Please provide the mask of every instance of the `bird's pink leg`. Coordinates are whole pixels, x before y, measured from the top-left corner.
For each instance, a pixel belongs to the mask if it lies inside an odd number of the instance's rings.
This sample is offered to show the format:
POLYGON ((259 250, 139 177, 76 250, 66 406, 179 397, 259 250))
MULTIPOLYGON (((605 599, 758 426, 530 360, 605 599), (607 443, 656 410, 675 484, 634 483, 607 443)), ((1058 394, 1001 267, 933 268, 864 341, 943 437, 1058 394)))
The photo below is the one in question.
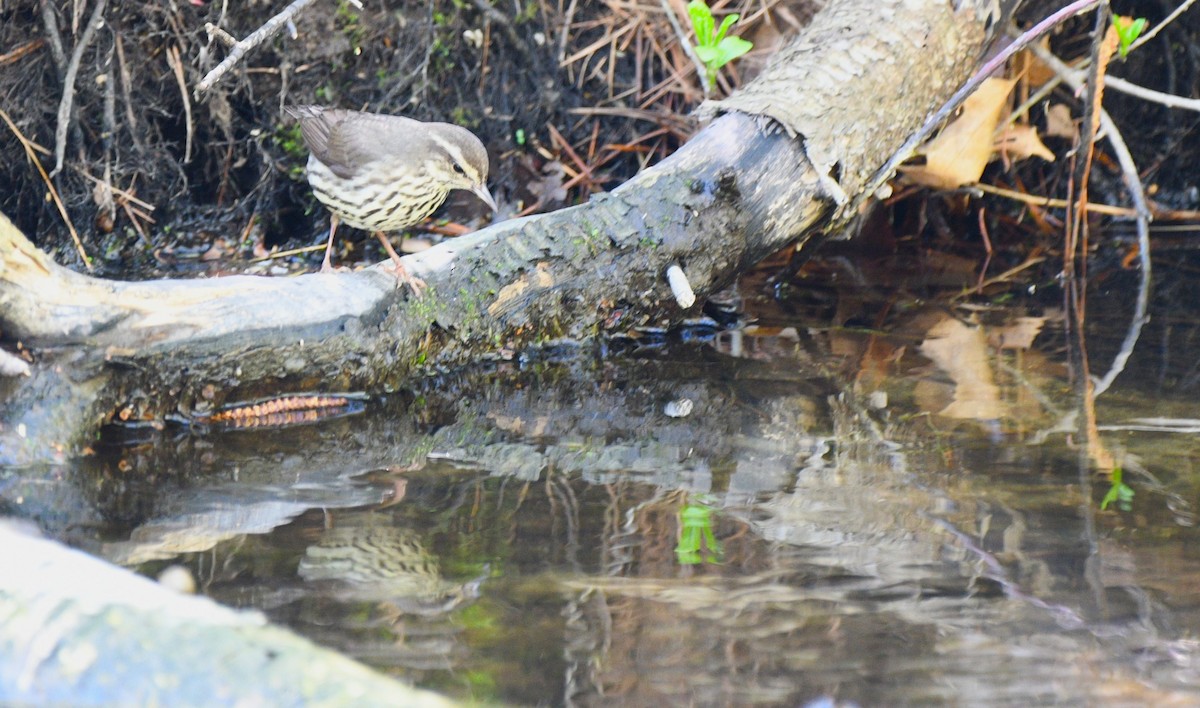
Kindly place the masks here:
POLYGON ((402 262, 401 258, 382 231, 376 231, 375 234, 387 252, 392 261, 394 266, 393 270, 399 282, 407 284, 412 290, 415 296, 419 297, 422 293, 423 288, 427 285, 421 279, 410 275, 402 262))
POLYGON ((331 213, 330 230, 322 266, 320 272, 325 273, 334 272, 331 263, 331 253, 333 241, 336 229, 339 223, 338 215, 331 213))

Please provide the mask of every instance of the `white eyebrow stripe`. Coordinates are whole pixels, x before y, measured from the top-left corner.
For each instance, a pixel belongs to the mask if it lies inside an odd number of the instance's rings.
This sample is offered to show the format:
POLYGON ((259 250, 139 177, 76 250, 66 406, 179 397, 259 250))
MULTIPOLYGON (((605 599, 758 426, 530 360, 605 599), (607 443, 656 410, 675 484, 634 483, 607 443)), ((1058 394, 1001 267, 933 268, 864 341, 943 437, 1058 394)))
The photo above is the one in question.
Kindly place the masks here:
POLYGON ((447 141, 435 133, 431 133, 430 137, 433 141, 449 154, 452 159, 458 164, 465 167, 467 163, 465 157, 459 148, 455 145, 447 141))

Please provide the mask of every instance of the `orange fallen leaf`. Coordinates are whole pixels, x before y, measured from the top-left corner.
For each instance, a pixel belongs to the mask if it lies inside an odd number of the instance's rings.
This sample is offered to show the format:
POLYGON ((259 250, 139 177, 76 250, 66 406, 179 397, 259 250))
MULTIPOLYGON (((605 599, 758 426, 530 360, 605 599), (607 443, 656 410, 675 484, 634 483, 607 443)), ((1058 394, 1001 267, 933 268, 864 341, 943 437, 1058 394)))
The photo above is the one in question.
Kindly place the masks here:
POLYGON ((924 150, 925 165, 900 168, 908 178, 918 183, 938 189, 951 189, 978 181, 992 154, 993 137, 1015 81, 1008 79, 989 78, 966 100, 960 113, 924 150))

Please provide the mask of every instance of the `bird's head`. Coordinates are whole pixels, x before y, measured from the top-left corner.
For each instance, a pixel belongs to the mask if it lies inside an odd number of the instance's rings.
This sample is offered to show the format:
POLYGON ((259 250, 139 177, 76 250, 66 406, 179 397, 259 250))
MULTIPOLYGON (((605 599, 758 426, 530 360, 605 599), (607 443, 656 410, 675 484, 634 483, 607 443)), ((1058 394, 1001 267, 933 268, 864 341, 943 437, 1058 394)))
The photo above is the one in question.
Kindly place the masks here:
POLYGON ((449 124, 429 124, 430 130, 429 136, 433 147, 432 154, 425 165, 428 176, 440 181, 450 189, 460 189, 471 191, 495 212, 497 205, 486 185, 489 165, 487 152, 481 141, 469 131, 461 127, 449 124))

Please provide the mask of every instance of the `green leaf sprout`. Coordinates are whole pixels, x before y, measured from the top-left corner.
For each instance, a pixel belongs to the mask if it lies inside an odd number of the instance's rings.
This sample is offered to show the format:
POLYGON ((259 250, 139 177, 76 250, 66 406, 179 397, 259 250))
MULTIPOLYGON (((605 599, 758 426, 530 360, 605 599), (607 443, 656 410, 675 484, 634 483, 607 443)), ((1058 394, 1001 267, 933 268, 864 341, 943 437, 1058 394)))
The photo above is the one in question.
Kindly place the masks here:
POLYGON ((729 31, 739 18, 738 13, 725 16, 718 29, 711 10, 703 0, 692 0, 687 7, 688 12, 696 38, 695 54, 705 67, 704 83, 706 94, 716 80, 717 72, 725 65, 748 52, 754 46, 751 42, 736 36, 728 36, 729 31))

